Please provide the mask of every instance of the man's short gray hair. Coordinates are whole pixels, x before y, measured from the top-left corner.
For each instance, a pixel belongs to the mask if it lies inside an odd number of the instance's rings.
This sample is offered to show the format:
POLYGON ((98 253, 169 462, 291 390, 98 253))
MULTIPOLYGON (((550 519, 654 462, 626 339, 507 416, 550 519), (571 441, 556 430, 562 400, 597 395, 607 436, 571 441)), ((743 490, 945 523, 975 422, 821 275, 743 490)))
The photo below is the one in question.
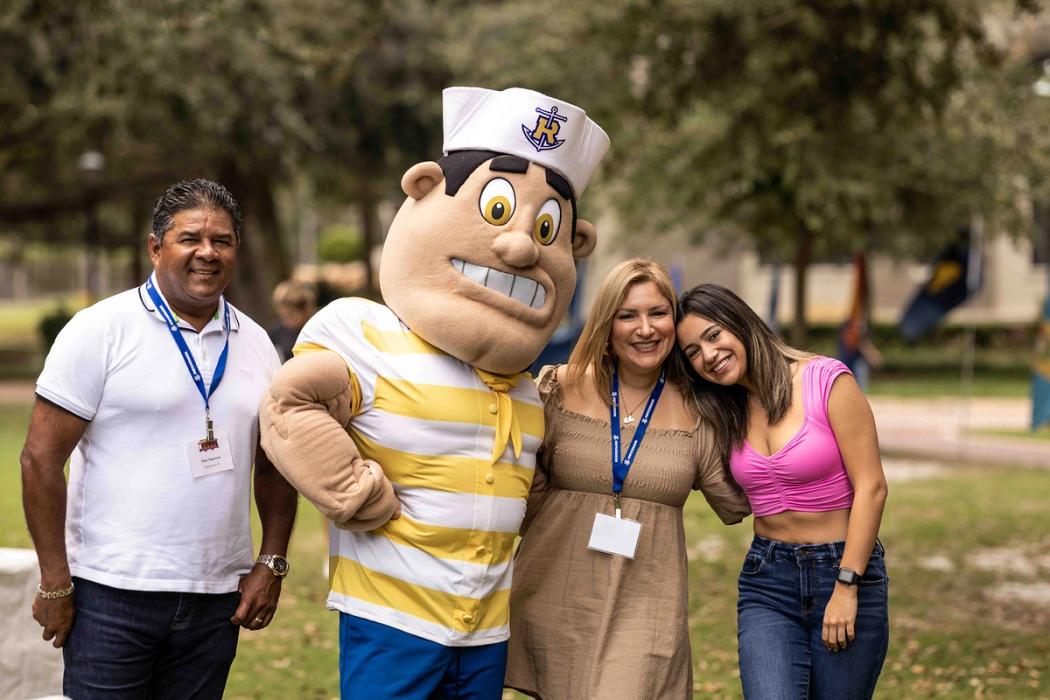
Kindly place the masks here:
POLYGON ((165 233, 171 228, 175 215, 181 211, 203 208, 214 208, 223 210, 229 215, 232 222, 236 238, 239 242, 241 237, 242 215, 238 203, 223 185, 203 178, 181 181, 171 185, 158 199, 152 212, 152 233, 162 242, 165 233))

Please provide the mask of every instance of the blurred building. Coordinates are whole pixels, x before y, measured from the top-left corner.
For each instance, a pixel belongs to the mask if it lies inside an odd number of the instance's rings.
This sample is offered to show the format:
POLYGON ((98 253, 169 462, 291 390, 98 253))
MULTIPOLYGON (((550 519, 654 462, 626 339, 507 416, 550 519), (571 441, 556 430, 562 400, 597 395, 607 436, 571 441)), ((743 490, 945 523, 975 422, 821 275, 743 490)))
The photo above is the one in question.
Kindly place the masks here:
MULTIPOLYGON (((774 274, 772 265, 763 263, 760 256, 746 244, 707 243, 699 245, 685 238, 669 235, 658 238, 618 237, 615 219, 598 220, 599 242, 582 289, 585 311, 602 277, 620 260, 634 256, 644 256, 679 269, 683 290, 703 282, 721 283, 735 290, 764 317, 767 313, 774 274)), ((946 323, 1034 323, 1041 315, 1042 304, 1048 293, 1050 253, 1050 202, 1032 202, 1033 235, 1007 236, 1003 231, 986 231, 983 244, 983 284, 977 296, 949 313, 946 323)), ((1009 60, 1043 67, 1043 76, 1032 89, 1050 100, 1050 9, 1033 16, 1016 14, 1006 5, 1000 12, 989 15, 988 26, 993 41, 1005 51, 1009 60)), ((872 320, 877 323, 896 323, 918 287, 926 281, 930 273, 929 261, 901 261, 873 255, 869 256, 869 281, 872 297, 872 320)), ((853 264, 845 258, 840 264, 811 264, 808 269, 807 312, 809 323, 840 323, 849 313, 853 280, 853 264)), ((777 317, 782 327, 793 320, 794 272, 789 264, 781 269, 777 317)))
MULTIPOLYGON (((710 243, 698 244, 672 236, 642 240, 616 236, 614 221, 598 221, 599 243, 582 290, 586 310, 601 279, 617 262, 632 256, 644 256, 680 269, 683 290, 706 281, 731 287, 764 316, 768 307, 774 266, 762 263, 758 254, 742 244, 727 250, 725 245, 710 243)), ((1043 300, 1049 292, 1047 258, 1035 255, 1031 241, 1027 239, 1014 241, 1003 234, 984 241, 984 283, 975 298, 949 314, 947 323, 967 322, 1021 324, 1034 322, 1038 318, 1043 300)), ((928 279, 930 266, 925 262, 897 261, 875 255, 869 259, 873 318, 875 322, 896 323, 918 287, 928 279)), ((808 269, 807 311, 809 323, 839 323, 848 315, 853 283, 853 265, 845 260, 842 264, 811 264, 808 269)), ((782 326, 791 323, 794 303, 794 273, 790 266, 783 266, 780 278, 778 318, 782 326)))

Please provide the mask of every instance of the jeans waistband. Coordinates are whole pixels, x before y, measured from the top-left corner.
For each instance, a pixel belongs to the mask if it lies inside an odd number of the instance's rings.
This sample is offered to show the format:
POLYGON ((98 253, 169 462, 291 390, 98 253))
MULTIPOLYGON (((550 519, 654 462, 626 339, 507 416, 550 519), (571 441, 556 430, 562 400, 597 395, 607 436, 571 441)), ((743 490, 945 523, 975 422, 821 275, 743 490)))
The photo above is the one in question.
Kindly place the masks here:
MULTIPOLYGON (((769 539, 755 534, 751 546, 751 551, 760 554, 769 561, 783 560, 800 561, 830 559, 841 559, 844 551, 845 542, 841 541, 813 544, 796 544, 769 539)), ((881 542, 876 540, 872 555, 883 556, 884 552, 881 542)))

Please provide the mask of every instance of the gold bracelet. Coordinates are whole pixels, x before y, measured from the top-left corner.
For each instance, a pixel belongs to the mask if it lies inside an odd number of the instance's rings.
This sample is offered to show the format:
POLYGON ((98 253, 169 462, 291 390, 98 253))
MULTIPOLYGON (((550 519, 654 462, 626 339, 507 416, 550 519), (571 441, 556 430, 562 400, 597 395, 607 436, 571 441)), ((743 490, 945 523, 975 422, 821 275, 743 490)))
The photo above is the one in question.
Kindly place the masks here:
POLYGON ((45 591, 38 583, 37 594, 41 599, 49 600, 65 598, 72 595, 75 587, 73 583, 71 582, 69 587, 67 588, 54 591, 45 591))

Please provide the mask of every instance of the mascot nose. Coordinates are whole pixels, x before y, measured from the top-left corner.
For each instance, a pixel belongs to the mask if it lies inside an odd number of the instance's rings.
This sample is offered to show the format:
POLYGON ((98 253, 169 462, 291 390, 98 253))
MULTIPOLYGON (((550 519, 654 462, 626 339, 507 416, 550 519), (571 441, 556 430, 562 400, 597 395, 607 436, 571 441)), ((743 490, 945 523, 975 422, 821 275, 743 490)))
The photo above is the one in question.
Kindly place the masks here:
POLYGON ((531 266, 537 262, 539 254, 539 248, 531 236, 524 232, 511 230, 500 234, 493 243, 493 250, 502 261, 511 267, 523 268, 531 266))

